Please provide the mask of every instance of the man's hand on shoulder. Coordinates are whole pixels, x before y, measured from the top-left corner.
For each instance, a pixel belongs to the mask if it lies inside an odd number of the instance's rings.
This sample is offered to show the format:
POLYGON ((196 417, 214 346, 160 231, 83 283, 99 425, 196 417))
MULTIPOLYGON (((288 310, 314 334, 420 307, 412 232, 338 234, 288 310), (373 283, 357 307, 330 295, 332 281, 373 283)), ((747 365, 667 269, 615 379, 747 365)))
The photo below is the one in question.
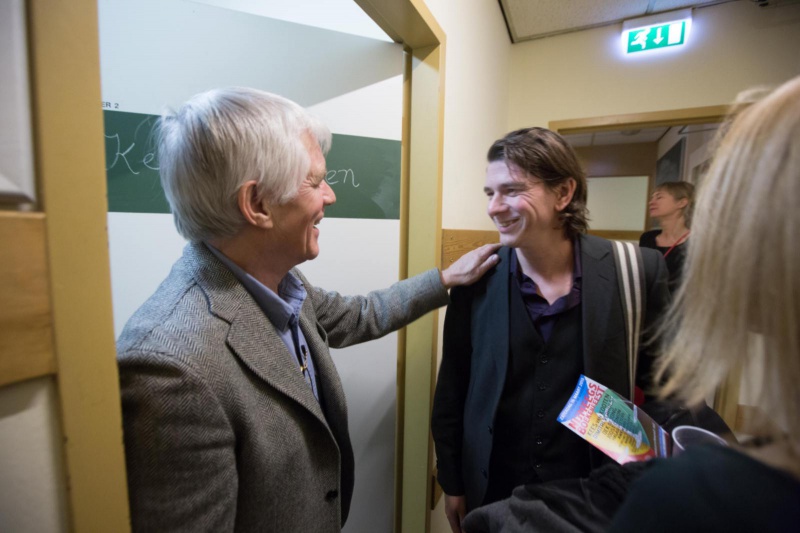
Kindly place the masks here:
POLYGON ((469 285, 475 282, 483 276, 487 271, 498 263, 500 257, 495 253, 500 247, 501 243, 494 243, 485 245, 465 254, 446 269, 441 272, 441 277, 443 285, 448 289, 461 285, 469 285))

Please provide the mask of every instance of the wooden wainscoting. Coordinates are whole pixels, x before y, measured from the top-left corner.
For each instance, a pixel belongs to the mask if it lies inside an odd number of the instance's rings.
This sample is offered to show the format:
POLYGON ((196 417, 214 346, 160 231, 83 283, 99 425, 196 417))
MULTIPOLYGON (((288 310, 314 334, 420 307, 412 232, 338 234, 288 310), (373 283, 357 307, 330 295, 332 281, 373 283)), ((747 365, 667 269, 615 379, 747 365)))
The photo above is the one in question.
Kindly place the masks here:
MULTIPOLYGON (((464 254, 485 244, 499 242, 499 232, 489 230, 464 230, 442 229, 442 237, 441 264, 444 269, 464 254)), ((589 230, 589 234, 608 239, 617 240, 633 241, 638 243, 642 231, 608 230, 589 230)))
POLYGON ((477 230, 460 230, 442 229, 442 237, 441 264, 443 269, 447 267, 464 254, 486 244, 499 242, 499 234, 497 231, 477 230))
POLYGON ((47 264, 45 234, 45 213, 25 213, 0 211, 0 291, 0 380, 0 386, 55 373, 56 369, 53 340, 52 316, 47 264))

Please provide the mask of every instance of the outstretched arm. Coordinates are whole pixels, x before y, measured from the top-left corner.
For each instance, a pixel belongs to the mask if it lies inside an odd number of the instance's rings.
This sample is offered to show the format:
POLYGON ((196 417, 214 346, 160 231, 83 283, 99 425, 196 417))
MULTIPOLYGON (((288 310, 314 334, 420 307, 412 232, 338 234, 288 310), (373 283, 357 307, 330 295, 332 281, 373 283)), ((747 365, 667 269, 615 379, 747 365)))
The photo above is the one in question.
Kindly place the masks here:
POLYGON ((408 324, 428 312, 448 303, 447 288, 475 282, 498 261, 495 251, 500 245, 487 245, 466 254, 443 272, 434 269, 394 284, 389 288, 370 292, 365 296, 343 296, 336 292, 324 290, 313 286, 301 276, 308 292, 314 315, 327 334, 330 346, 339 348, 379 338, 408 324))

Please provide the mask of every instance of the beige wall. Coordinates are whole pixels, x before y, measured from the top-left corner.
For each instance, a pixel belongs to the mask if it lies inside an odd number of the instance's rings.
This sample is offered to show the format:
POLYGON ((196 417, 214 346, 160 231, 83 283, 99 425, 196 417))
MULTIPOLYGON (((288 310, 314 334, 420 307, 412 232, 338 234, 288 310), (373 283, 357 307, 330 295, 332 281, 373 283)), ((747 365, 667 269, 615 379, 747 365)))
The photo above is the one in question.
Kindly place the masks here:
POLYGON ((63 434, 59 418, 59 402, 54 379, 48 376, 12 384, 0 388, 0 505, 0 531, 61 533, 69 530, 66 477, 63 461, 63 434))
POLYGON ((450 229, 494 229, 485 213, 486 203, 482 190, 485 167, 485 154, 492 142, 507 132, 509 69, 511 42, 497 2, 486 0, 455 3, 451 0, 426 0, 426 4, 446 34, 445 135, 444 139, 442 227, 450 229))
POLYGON ((692 28, 687 45, 682 49, 663 54, 624 57, 621 52, 619 24, 522 43, 512 47, 508 128, 534 125, 547 126, 548 121, 727 104, 741 91, 754 85, 780 83, 800 73, 800 5, 787 5, 774 8, 760 9, 751 2, 742 0, 694 10, 692 28))

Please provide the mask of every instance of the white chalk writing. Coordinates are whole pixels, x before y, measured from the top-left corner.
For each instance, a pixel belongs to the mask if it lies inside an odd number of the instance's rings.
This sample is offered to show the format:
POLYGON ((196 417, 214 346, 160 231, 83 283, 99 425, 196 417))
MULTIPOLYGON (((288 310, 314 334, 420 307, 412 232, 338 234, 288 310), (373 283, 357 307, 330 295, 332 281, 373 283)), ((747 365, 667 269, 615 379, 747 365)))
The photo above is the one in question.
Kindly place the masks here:
POLYGON ((348 183, 348 177, 352 187, 356 188, 360 186, 360 184, 356 182, 354 171, 351 169, 342 169, 340 170, 328 170, 325 179, 329 185, 335 185, 340 183, 344 185, 348 183))

